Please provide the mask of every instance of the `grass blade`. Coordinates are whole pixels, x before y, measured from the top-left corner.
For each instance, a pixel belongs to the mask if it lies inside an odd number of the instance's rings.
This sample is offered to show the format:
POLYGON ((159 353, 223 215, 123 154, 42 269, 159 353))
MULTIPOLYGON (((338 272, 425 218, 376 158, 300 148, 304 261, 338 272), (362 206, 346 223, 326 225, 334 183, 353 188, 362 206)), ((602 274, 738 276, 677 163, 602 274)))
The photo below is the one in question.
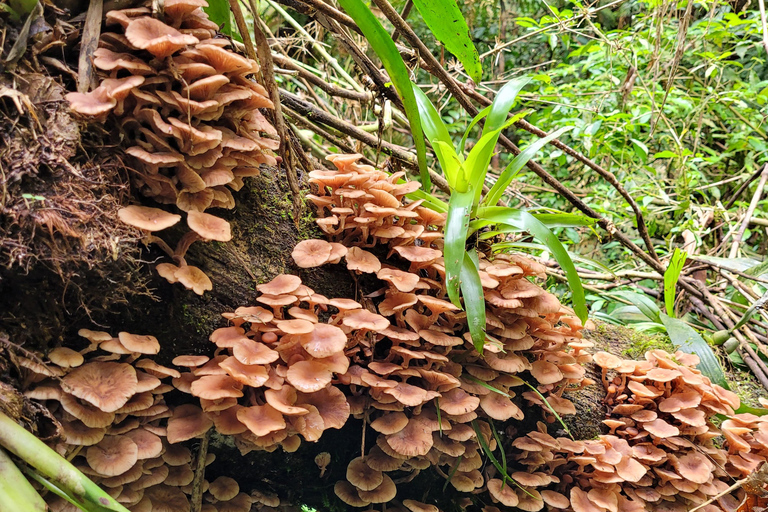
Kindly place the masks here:
POLYGON ((355 21, 370 45, 379 57, 402 101, 408 119, 416 150, 422 185, 427 193, 431 190, 431 181, 426 163, 426 146, 423 135, 423 131, 419 114, 419 110, 410 80, 409 73, 391 37, 371 11, 361 0, 338 0, 344 9, 355 21))
POLYGON ((529 383, 524 381, 524 384, 537 394, 547 407, 552 413, 567 433, 571 439, 575 439, 574 438, 568 427, 565 423, 561 417, 554 409, 548 401, 539 391, 536 387, 529 383))
POLYGON ((482 69, 478 53, 473 43, 467 23, 455 0, 414 0, 414 4, 417 8, 425 22, 434 35, 462 64, 465 70, 475 83, 479 83, 482 78, 482 69))

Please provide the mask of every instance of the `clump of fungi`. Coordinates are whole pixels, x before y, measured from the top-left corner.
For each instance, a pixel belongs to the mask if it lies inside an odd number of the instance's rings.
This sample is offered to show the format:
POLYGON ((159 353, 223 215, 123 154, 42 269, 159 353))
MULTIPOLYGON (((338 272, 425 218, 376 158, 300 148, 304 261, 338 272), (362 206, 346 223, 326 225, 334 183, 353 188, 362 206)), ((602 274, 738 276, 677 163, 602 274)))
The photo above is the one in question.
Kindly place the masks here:
MULTIPOLYGON (((275 130, 258 109, 274 107, 265 89, 252 78, 259 70, 258 63, 229 50, 229 40, 217 37, 217 27, 201 9, 208 4, 203 0, 168 0, 164 5, 164 21, 153 18, 148 7, 109 11, 106 15, 107 30, 101 36, 93 63, 101 78, 100 86, 88 93, 71 93, 66 96, 74 112, 91 119, 104 120, 110 115, 124 135, 123 139, 135 144, 125 150, 133 165, 132 178, 141 194, 163 204, 172 204, 187 214, 187 223, 191 230, 172 250, 164 243, 159 244, 177 264, 163 264, 157 271, 171 283, 178 282, 200 294, 211 288, 211 282, 200 269, 185 264, 184 255, 190 244, 197 240, 229 241, 229 223, 204 212, 212 208, 231 209, 236 205, 232 194, 244 185, 243 178, 258 175, 260 164, 276 165, 277 160, 273 153, 279 146, 275 130)), ((150 232, 175 224, 180 218, 156 208, 130 207, 119 216, 128 224, 150 232)), ((152 234, 147 241, 163 242, 152 234)))
MULTIPOLYGON (((196 462, 190 449, 182 443, 205 434, 213 424, 197 405, 190 404, 168 407, 163 396, 174 388, 164 379, 181 377, 179 371, 157 364, 150 356, 158 353, 160 346, 155 337, 121 332, 116 338, 106 332, 83 329, 79 334, 90 343, 80 351, 62 347, 51 350, 44 361, 35 361, 22 357, 18 358, 20 365, 27 370, 27 397, 45 402, 61 425, 61 440, 53 448, 132 512, 149 512, 153 510, 172 512, 188 512, 196 462)), ((201 480, 205 512, 249 512, 254 500, 230 478, 222 477, 212 482, 201 480)), ((79 510, 63 499, 50 495, 47 500, 52 512, 75 512, 79 510)), ((213 463, 214 455, 209 452, 205 464, 213 463)))
MULTIPOLYGON (((178 356, 172 361, 182 372, 161 366, 147 358, 160 348, 153 337, 82 331, 93 344, 81 352, 60 348, 49 353, 50 367, 22 359, 37 386, 28 395, 49 402, 63 425, 67 442, 58 447, 135 512, 155 509, 146 503, 163 500, 171 510, 187 508, 192 475, 190 450, 180 444, 211 429, 232 436, 243 454, 256 450, 296 451, 304 441, 316 442, 327 428, 341 428, 351 415, 375 433, 360 455, 349 461, 333 460, 346 471, 333 492, 351 508, 391 502, 397 498, 397 481, 407 481, 431 467, 461 493, 488 493, 483 512, 558 510, 570 512, 683 512, 702 504, 705 512, 736 511, 740 492, 719 496, 731 482, 755 471, 768 457, 768 419, 733 412, 740 406, 738 396, 716 385, 696 370, 697 356, 651 350, 644 361, 628 361, 601 351, 591 356, 577 317, 533 281, 544 274, 542 265, 516 254, 480 255, 480 274, 486 300, 487 338, 482 356, 468 337, 466 314, 446 299, 442 253, 444 217, 407 198, 418 186, 357 162, 359 154, 330 157, 337 170, 310 173, 318 191, 309 197, 318 207, 318 224, 331 240, 305 240, 296 245, 292 257, 301 269, 340 263, 378 288, 363 301, 325 297, 303 284, 298 276, 283 275, 258 286, 257 304, 222 314, 230 325, 212 332, 213 356, 178 356), (559 428, 557 417, 576 414, 575 405, 562 394, 593 383, 585 377, 584 365, 593 361, 602 369, 601 381, 607 392, 606 434, 590 440, 575 440, 559 428), (174 387, 200 400, 168 409, 161 395, 174 387), (508 477, 484 462, 486 449, 495 451, 501 439, 508 477), (716 415, 726 418, 718 427, 713 421, 716 415), (101 355, 82 358, 98 348, 101 355), (170 376, 172 386, 159 380, 170 376)), ((207 484, 204 510, 267 510, 280 504, 278 498, 258 492, 241 493, 235 481, 226 477, 207 484)), ((436 506, 403 498, 386 508, 406 512, 439 512, 436 506)), ((314 458, 322 476, 332 459, 325 451, 314 458)), ((158 218, 155 227, 180 219, 158 218)))

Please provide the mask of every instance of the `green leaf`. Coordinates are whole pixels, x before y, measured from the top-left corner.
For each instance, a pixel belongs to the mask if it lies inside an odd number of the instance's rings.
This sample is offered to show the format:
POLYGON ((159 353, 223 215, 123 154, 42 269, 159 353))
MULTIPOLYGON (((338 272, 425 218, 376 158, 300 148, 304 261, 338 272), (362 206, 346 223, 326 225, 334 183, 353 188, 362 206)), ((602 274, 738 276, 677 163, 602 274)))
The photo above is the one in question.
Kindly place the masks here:
POLYGON ((208 0, 208 6, 202 9, 208 14, 209 18, 221 28, 221 32, 226 35, 231 36, 233 35, 233 29, 231 19, 230 7, 228 0, 208 0))
POLYGON ((427 193, 431 190, 431 181, 426 163, 426 145, 424 139, 419 110, 410 80, 409 73, 391 37, 371 11, 361 0, 338 0, 342 7, 355 21, 370 45, 379 57, 402 100, 406 115, 408 119, 416 150, 422 185, 427 193))
POLYGON ((11 510, 15 512, 45 512, 47 508, 46 504, 41 497, 24 476, 10 457, 3 449, 0 449, 0 503, 4 507, 3 510, 11 510))
POLYGON ((697 368, 714 383, 726 389, 730 389, 727 380, 721 366, 712 349, 698 332, 683 321, 679 319, 673 318, 663 313, 660 313, 660 321, 665 327, 672 343, 682 351, 688 353, 697 355, 701 361, 697 368))
POLYGON ((440 163, 442 169, 451 189, 460 192, 465 192, 469 184, 463 164, 460 160, 458 155, 454 151, 452 146, 440 140, 433 140, 433 148, 440 163))
POLYGON ((464 252, 464 261, 460 272, 461 289, 470 332, 475 349, 482 355, 485 342, 486 308, 485 300, 477 263, 475 260, 477 255, 473 248, 472 252, 464 252))
POLYGON ((527 76, 522 77, 511 80, 499 90, 491 106, 491 109, 487 116, 483 131, 483 136, 495 130, 502 128, 510 111, 514 105, 517 96, 524 86, 531 82, 531 77, 527 76))
POLYGON ((617 291, 607 295, 611 296, 615 296, 623 299, 627 301, 631 304, 637 306, 644 315, 653 322, 658 323, 662 323, 660 318, 661 312, 653 300, 645 295, 639 293, 628 291, 617 291))
POLYGON ((660 158, 675 158, 679 156, 675 153, 671 151, 666 150, 666 151, 659 152, 655 154, 654 154, 653 158, 655 159, 660 158))
POLYGON ((444 213, 448 211, 448 205, 443 201, 419 189, 411 193, 407 194, 408 198, 415 201, 418 200, 423 200, 425 205, 439 213, 444 213))
POLYGON ((456 0, 414 0, 414 4, 417 8, 425 22, 434 35, 463 65, 467 73, 476 84, 482 80, 482 69, 478 53, 472 41, 468 26, 463 15, 457 4, 456 0))
POLYGON ((491 109, 490 105, 480 111, 473 119, 465 131, 464 135, 462 137, 458 151, 460 155, 464 153, 466 141, 470 132, 474 126, 487 116, 491 109))
POLYGON ((412 83, 412 87, 422 123, 423 129, 428 141, 434 145, 435 141, 440 141, 450 146, 455 154, 455 147, 446 126, 437 110, 427 96, 417 85, 412 83))
POLYGON ((451 194, 444 233, 444 257, 446 277, 446 286, 449 297, 453 304, 461 308, 459 293, 461 277, 461 271, 464 264, 466 242, 470 212, 472 207, 474 195, 474 189, 470 186, 466 192, 455 191, 451 194))
POLYGON ((542 223, 530 214, 524 211, 505 207, 494 207, 479 208, 477 216, 479 219, 492 221, 499 224, 507 224, 529 232, 537 239, 546 245, 565 273, 571 290, 574 310, 578 317, 582 322, 586 321, 588 314, 583 286, 572 261, 566 250, 554 234, 542 223))
POLYGON ((676 287, 682 269, 687 257, 687 253, 676 247, 667 269, 664 274, 664 292, 665 304, 667 315, 674 317, 674 307, 676 287))
POLYGON ((517 174, 542 147, 559 136, 573 128, 574 127, 564 127, 531 144, 517 156, 511 162, 500 175, 497 181, 483 200, 483 205, 494 205, 500 200, 504 192, 517 174))
POLYGON ((537 214, 531 214, 548 227, 552 228, 561 227, 569 227, 592 226, 596 224, 597 220, 581 214, 565 213, 551 213, 537 214))

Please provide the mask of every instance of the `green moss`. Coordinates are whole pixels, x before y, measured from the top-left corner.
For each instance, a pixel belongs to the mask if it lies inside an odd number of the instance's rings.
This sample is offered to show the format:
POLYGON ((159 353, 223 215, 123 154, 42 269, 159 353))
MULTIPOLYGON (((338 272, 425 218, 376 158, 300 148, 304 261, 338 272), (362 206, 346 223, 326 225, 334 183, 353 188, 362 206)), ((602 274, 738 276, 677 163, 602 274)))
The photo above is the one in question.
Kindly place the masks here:
POLYGON ((666 334, 642 332, 631 328, 604 323, 599 323, 596 329, 588 332, 588 338, 595 343, 595 351, 601 350, 633 359, 644 359, 644 355, 648 350, 659 349, 674 353, 675 349, 666 334))

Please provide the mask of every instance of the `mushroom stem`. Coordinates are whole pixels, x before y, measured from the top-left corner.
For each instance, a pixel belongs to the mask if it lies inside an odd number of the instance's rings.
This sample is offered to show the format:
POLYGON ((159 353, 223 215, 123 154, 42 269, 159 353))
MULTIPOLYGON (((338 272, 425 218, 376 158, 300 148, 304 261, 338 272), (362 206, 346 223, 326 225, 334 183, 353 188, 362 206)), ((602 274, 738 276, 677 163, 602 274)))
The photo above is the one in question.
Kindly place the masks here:
POLYGON ((210 428, 202 437, 198 451, 195 466, 195 473, 192 485, 192 493, 190 497, 190 512, 200 512, 202 507, 203 486, 208 447, 211 430, 210 428))
POLYGON ((174 256, 174 252, 166 242, 160 238, 152 234, 148 234, 144 237, 143 241, 145 245, 149 245, 150 243, 154 243, 170 257, 173 258, 174 256))
POLYGON ((195 242, 202 239, 198 233, 191 231, 182 236, 182 237, 177 244, 175 251, 173 253, 173 258, 183 258, 191 245, 195 242))

